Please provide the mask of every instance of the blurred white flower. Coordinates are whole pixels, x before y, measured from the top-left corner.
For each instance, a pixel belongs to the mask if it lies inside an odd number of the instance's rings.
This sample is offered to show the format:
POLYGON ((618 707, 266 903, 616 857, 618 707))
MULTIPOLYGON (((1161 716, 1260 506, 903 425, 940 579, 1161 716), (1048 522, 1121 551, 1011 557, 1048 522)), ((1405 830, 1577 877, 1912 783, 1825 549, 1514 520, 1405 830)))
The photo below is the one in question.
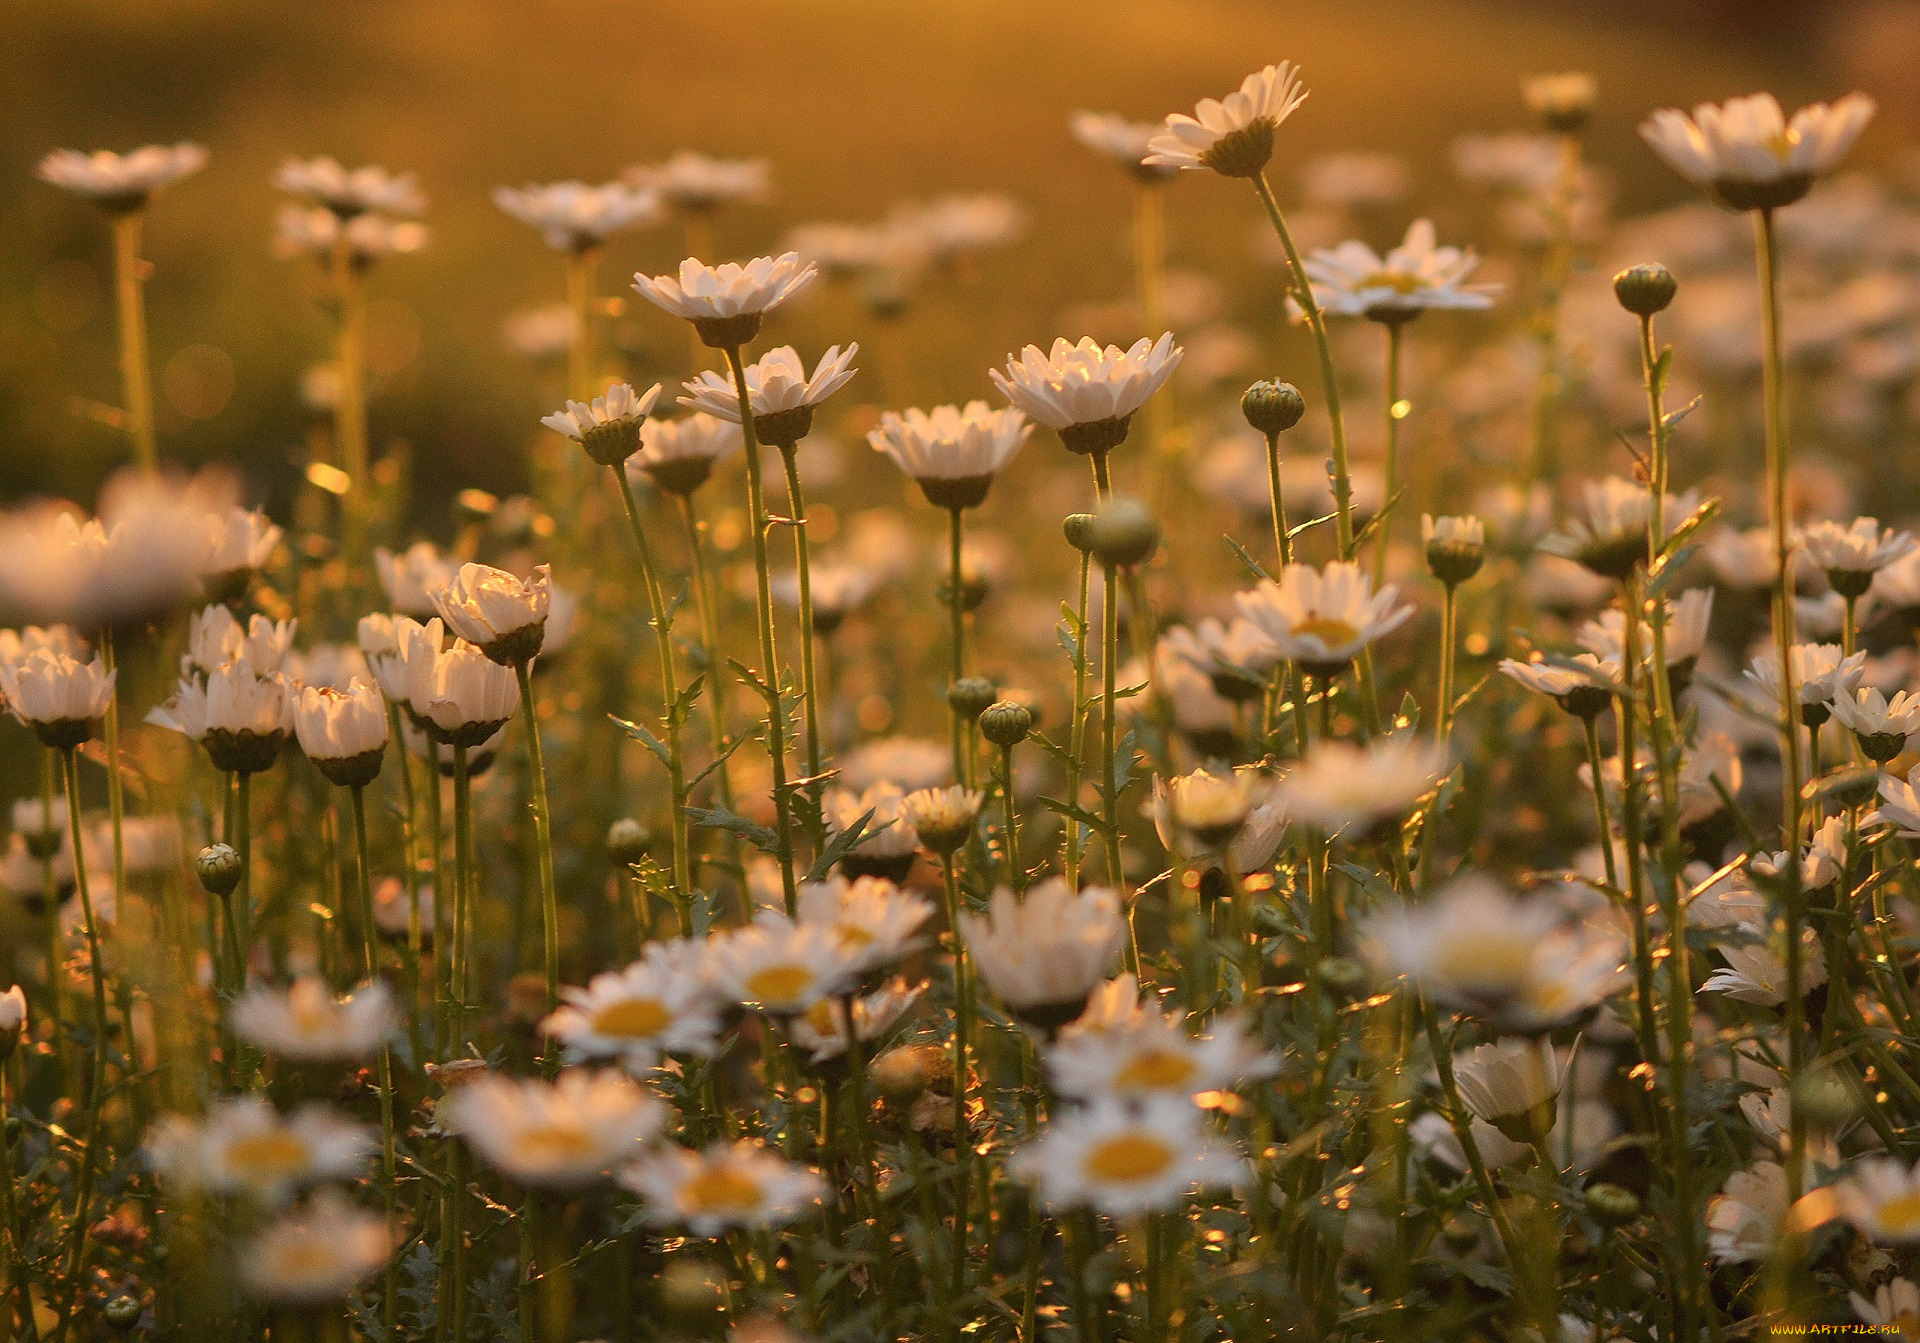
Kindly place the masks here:
POLYGON ((679 151, 662 163, 636 166, 622 174, 630 184, 653 191, 679 209, 706 212, 728 203, 762 200, 770 192, 769 165, 765 159, 720 159, 692 151, 679 151))
POLYGON ((1871 1240, 1880 1245, 1909 1245, 1920 1241, 1920 1164, 1910 1169, 1903 1162, 1885 1157, 1869 1157, 1858 1161, 1848 1175, 1833 1187, 1841 1215, 1871 1240))
POLYGON ((1176 165, 1150 165, 1145 162, 1151 141, 1163 130, 1163 123, 1134 121, 1118 114, 1077 111, 1068 120, 1073 137, 1083 146, 1121 166, 1142 180, 1155 181, 1179 171, 1176 165))
POLYGON ((1056 1029, 1082 1014, 1089 996, 1119 953, 1128 933, 1116 891, 1093 886, 1074 893, 1060 878, 1049 878, 1033 885, 1022 899, 1005 887, 994 891, 985 916, 962 912, 960 933, 981 979, 1020 1018, 1043 1030, 1056 1029))
POLYGON ((198 172, 208 160, 208 151, 200 145, 184 142, 171 146, 149 145, 127 152, 58 150, 49 153, 39 164, 36 175, 44 181, 94 201, 112 212, 140 210, 153 193, 198 172))
POLYGON ((375 548, 376 569, 390 608, 395 613, 422 618, 436 615, 432 592, 452 582, 458 574, 459 562, 450 557, 443 557, 432 543, 420 540, 398 555, 384 548, 375 548))
POLYGON ((1463 282, 1479 265, 1472 250, 1438 246, 1432 221, 1421 219, 1410 225, 1401 244, 1382 258, 1363 242, 1349 241, 1332 250, 1315 250, 1304 262, 1317 304, 1327 313, 1362 317, 1392 325, 1412 318, 1427 309, 1482 309, 1490 307, 1501 285, 1468 285, 1463 282))
POLYGON ((1878 108, 1872 99, 1861 93, 1850 94, 1830 106, 1823 103, 1801 108, 1789 121, 1772 95, 1763 93, 1733 99, 1722 105, 1699 104, 1690 116, 1674 108, 1657 111, 1639 128, 1643 138, 1670 167, 1732 209, 1769 209, 1790 204, 1803 196, 1817 177, 1831 170, 1846 153, 1878 108))
POLYGON ((378 1142, 375 1133, 327 1106, 311 1102, 283 1118, 264 1096, 245 1095, 216 1099, 203 1119, 170 1113, 156 1122, 146 1141, 147 1154, 162 1177, 188 1191, 242 1195, 262 1203, 278 1203, 304 1187, 331 1180, 352 1180, 362 1174, 378 1142))
POLYGON ((273 1057, 297 1063, 343 1063, 371 1059, 392 1037, 398 1024, 390 992, 382 981, 372 981, 344 999, 336 999, 326 982, 317 975, 301 975, 285 992, 262 984, 251 987, 228 1008, 233 1032, 273 1057))
POLYGON ((1744 1170, 1733 1171, 1707 1207, 1708 1253, 1722 1263, 1758 1263, 1768 1259, 1790 1203, 1784 1170, 1778 1163, 1763 1160, 1744 1170))
POLYGON ((614 1070, 594 1071, 565 1069, 552 1081, 510 1078, 492 1072, 456 1087, 440 1102, 435 1116, 440 1129, 463 1138, 488 1165, 524 1187, 570 1193, 589 1187, 641 1152, 643 1145, 659 1133, 666 1119, 665 1107, 629 1076, 614 1070))
POLYGON ((1196 1188, 1234 1185, 1250 1174, 1245 1158, 1209 1133, 1201 1111, 1183 1098, 1159 1098, 1136 1104, 1106 1099, 1055 1116, 1039 1137, 1015 1151, 1009 1162, 1012 1172, 1035 1185, 1040 1204, 1052 1211, 1086 1206, 1115 1217, 1173 1209, 1196 1188))
POLYGON ((288 158, 275 175, 274 185, 282 191, 326 208, 344 220, 371 212, 403 217, 417 216, 425 210, 425 200, 418 191, 416 177, 413 173, 392 174, 374 164, 349 171, 331 156, 305 160, 288 158))
POLYGON ((602 244, 612 234, 659 222, 664 215, 657 192, 617 182, 593 186, 575 180, 549 184, 496 188, 493 199, 501 210, 538 231, 549 248, 561 251, 584 252, 602 244))
POLYGON ((633 1162, 618 1173, 618 1183, 641 1197, 648 1219, 659 1225, 682 1227, 695 1236, 718 1237, 738 1228, 784 1225, 804 1217, 827 1194, 825 1183, 816 1172, 793 1164, 757 1143, 745 1141, 716 1145, 698 1152, 675 1146, 664 1147, 633 1162))
POLYGON ((269 1224, 238 1247, 239 1273, 248 1293, 265 1302, 290 1306, 312 1306, 345 1301, 361 1283, 384 1267, 394 1250, 393 1234, 382 1215, 355 1209, 337 1190, 323 1190, 293 1214, 269 1224))
POLYGON ((0 699, 19 722, 34 729, 47 744, 71 747, 90 737, 92 724, 103 717, 113 702, 117 671, 108 671, 99 655, 87 663, 48 648, 39 648, 16 663, 0 662, 0 699))
POLYGON ((743 448, 745 439, 736 414, 732 422, 704 414, 693 414, 676 421, 648 420, 641 427, 641 450, 628 464, 629 473, 641 472, 658 488, 672 495, 687 496, 708 480, 715 465, 743 448))
POLYGON ((1371 580, 1358 563, 1334 561, 1319 569, 1301 563, 1284 566, 1278 581, 1264 580, 1251 591, 1236 594, 1235 603, 1241 614, 1272 641, 1283 659, 1295 661, 1317 678, 1334 676, 1370 645, 1398 628, 1414 615, 1415 607, 1399 603, 1398 590, 1390 584, 1375 594, 1371 580))

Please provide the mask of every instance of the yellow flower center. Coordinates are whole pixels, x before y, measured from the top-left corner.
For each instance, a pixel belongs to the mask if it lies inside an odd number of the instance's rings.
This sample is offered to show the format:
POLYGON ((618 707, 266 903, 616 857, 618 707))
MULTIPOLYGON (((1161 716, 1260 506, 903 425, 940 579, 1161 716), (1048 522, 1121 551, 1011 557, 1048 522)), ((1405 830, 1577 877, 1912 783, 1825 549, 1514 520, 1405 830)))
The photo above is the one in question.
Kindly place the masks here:
POLYGON ((1487 994, 1509 992, 1526 981, 1532 957, 1532 943, 1495 937, 1451 938, 1437 948, 1433 960, 1434 971, 1439 978, 1487 994))
POLYGON ((816 1003, 804 1015, 804 1021, 817 1033, 824 1036, 837 1034, 831 1000, 823 999, 816 1003))
POLYGON ((657 999, 636 997, 617 1000, 597 1010, 591 1020, 592 1028, 597 1035, 619 1038, 649 1038, 659 1034, 672 1024, 674 1014, 657 999))
POLYGON ((575 1162, 593 1155, 598 1146, 590 1135, 578 1127, 555 1124, 528 1127, 520 1132, 516 1144, 517 1154, 534 1167, 575 1162))
POLYGON ((336 1270, 337 1260, 333 1247, 323 1240, 314 1237, 280 1245, 274 1259, 273 1280, 285 1283, 304 1283, 326 1278, 336 1270))
POLYGON ((1902 1339, 1912 1339, 1920 1337, 1920 1316, 1911 1311, 1902 1311, 1897 1313, 1888 1321, 1898 1332, 1902 1339))
POLYGON ((1349 623, 1335 617, 1314 615, 1293 625, 1292 633, 1298 637, 1315 637, 1329 650, 1336 650, 1358 641, 1361 636, 1361 631, 1349 623))
POLYGON ((1904 1241, 1920 1237, 1920 1189, 1898 1195, 1881 1204, 1875 1212, 1876 1228, 1890 1240, 1904 1241))
POLYGON ((1164 1173, 1174 1161, 1175 1152, 1171 1145, 1153 1134, 1136 1132, 1112 1136, 1095 1145, 1085 1159, 1085 1170, 1098 1181, 1120 1184, 1150 1180, 1164 1173))
POLYGON ((1770 136, 1765 142, 1765 146, 1780 162, 1785 163, 1802 138, 1795 132, 1789 129, 1770 136))
POLYGON ((1114 1077, 1116 1088, 1143 1090, 1175 1090, 1188 1086, 1196 1073, 1195 1065, 1187 1055, 1177 1050, 1147 1050, 1135 1055, 1114 1077))
POLYGON ((710 1167, 686 1181, 680 1188, 678 1202, 682 1210, 691 1214, 713 1214, 743 1217, 757 1211, 764 1203, 764 1192, 759 1182, 750 1176, 731 1169, 710 1167))
POLYGON ((794 1001, 814 983, 814 973, 808 966, 797 964, 776 964, 761 968, 747 977, 744 985, 754 1000, 768 1004, 779 1004, 794 1001))
POLYGON ((293 1134, 283 1131, 273 1131, 242 1138, 232 1143, 226 1150, 227 1163, 235 1172, 245 1178, 266 1182, 300 1174, 310 1167, 311 1157, 307 1144, 293 1134))
POLYGON ((835 925, 835 932, 844 947, 850 950, 859 950, 871 945, 875 940, 874 935, 866 928, 850 922, 841 921, 835 925))
POLYGON ((1387 288, 1403 295, 1409 295, 1420 291, 1424 286, 1418 277, 1408 273, 1390 270, 1384 270, 1365 276, 1359 287, 1363 289, 1387 288))

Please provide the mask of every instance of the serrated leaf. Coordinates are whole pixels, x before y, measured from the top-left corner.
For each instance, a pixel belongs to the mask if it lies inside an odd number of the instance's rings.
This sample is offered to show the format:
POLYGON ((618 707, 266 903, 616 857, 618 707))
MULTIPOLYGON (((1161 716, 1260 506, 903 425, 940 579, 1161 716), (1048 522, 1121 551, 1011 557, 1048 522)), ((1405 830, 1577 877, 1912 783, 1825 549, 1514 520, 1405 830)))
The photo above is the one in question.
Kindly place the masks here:
MULTIPOLYGON (((874 813, 870 808, 851 826, 835 835, 823 849, 805 877, 808 882, 824 881, 834 866, 869 835, 866 828, 874 813)), ((890 820, 871 833, 877 834, 895 824, 890 820)))
POLYGON ((1057 640, 1071 661, 1077 664, 1081 656, 1078 637, 1064 620, 1056 628, 1057 640))
POLYGON ((1129 729, 1116 748, 1112 764, 1113 770, 1110 783, 1110 795, 1116 798, 1126 791, 1134 776, 1134 767, 1140 758, 1135 750, 1135 732, 1129 729))
POLYGON ((1236 539, 1229 534, 1223 537, 1243 564, 1257 581, 1272 581, 1272 576, 1250 552, 1236 539))
POLYGON ((670 755, 668 749, 649 729, 638 723, 620 718, 614 715, 609 715, 610 719, 628 735, 645 746, 659 761, 663 766, 670 766, 670 755))
POLYGON ((697 826, 722 830, 737 835, 753 844, 764 853, 777 854, 778 842, 775 832, 767 827, 722 807, 706 809, 688 807, 687 816, 697 826))
POLYGON ((688 710, 695 703, 704 684, 705 676, 704 672, 696 676, 683 687, 673 705, 673 722, 678 723, 685 723, 689 718, 688 710))
POLYGON ((1697 396, 1685 406, 1664 415, 1662 421, 1662 431, 1669 431, 1690 415, 1704 403, 1704 396, 1697 396))
POLYGON ((1075 821, 1104 836, 1109 833, 1108 827, 1102 818, 1075 804, 1047 796, 1040 796, 1036 800, 1049 810, 1065 818, 1075 821))
POLYGON ((1338 516, 1337 512, 1325 514, 1290 527, 1287 532, 1288 541, 1296 539, 1311 528, 1335 521, 1338 516))

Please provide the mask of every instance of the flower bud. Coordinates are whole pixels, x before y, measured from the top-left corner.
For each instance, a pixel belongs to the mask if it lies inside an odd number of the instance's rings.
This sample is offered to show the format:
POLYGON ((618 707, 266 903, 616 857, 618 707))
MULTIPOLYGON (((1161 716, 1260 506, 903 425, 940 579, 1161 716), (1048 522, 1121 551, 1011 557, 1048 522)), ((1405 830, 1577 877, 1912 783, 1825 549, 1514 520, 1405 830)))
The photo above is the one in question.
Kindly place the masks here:
POLYGON ((1006 748, 1016 745, 1025 739, 1032 727, 1033 715, 1027 707, 1014 701, 1002 700, 991 705, 980 714, 978 724, 982 735, 992 744, 1006 748))
POLYGON ((1640 1215, 1642 1205, 1638 1197, 1628 1190, 1610 1183, 1597 1183, 1588 1188, 1584 1194, 1586 1209, 1595 1220, 1607 1227, 1617 1227, 1629 1223, 1640 1215))
POLYGON ((1443 517, 1436 519, 1429 515, 1422 515, 1422 530, 1426 561, 1433 576, 1450 589, 1469 580, 1479 572, 1485 559, 1484 527, 1478 518, 1466 517, 1443 517))
POLYGON ((13 1053, 26 1029, 28 1018, 28 1008, 23 990, 16 983, 0 996, 0 1063, 4 1063, 13 1053))
POLYGON ((244 873, 244 865, 237 851, 225 843, 217 843, 202 849, 196 860, 196 870, 203 889, 209 894, 224 897, 232 893, 238 886, 244 873))
POLYGON ((1091 514, 1077 513, 1069 515, 1063 520, 1062 529, 1065 538, 1071 546, 1084 553, 1092 550, 1091 533, 1093 518, 1091 514))
POLYGON ((1677 292, 1677 281, 1667 267, 1657 262, 1629 267, 1614 276, 1613 285, 1617 300, 1625 310, 1642 317, 1651 317, 1669 306, 1677 292))
POLYGON ((1791 1101, 1810 1127, 1831 1132, 1844 1124, 1856 1114, 1855 1100, 1848 1089, 1832 1072, 1823 1069, 1806 1073, 1794 1083, 1791 1101))
POLYGON ((983 677, 973 676, 962 678, 952 683, 947 690, 947 700, 954 714, 966 721, 973 722, 998 699, 998 689, 991 680, 983 677))
POLYGON ((880 1094, 892 1101, 904 1103, 917 1098, 942 1074, 945 1060, 943 1052, 936 1047, 925 1045, 906 1045, 890 1049, 875 1057, 869 1066, 871 1076, 880 1094))
POLYGON ((1304 415, 1305 403, 1301 393, 1289 382, 1262 380, 1251 385, 1243 395, 1241 402, 1242 413, 1251 427, 1270 438, 1292 428, 1304 415))
POLYGON ((652 836, 640 822, 630 817, 623 817, 613 822, 607 834, 606 843, 608 854, 614 863, 622 867, 634 866, 647 856, 652 842, 652 836))
POLYGON ((1368 971, 1358 962, 1347 957, 1331 956, 1321 961, 1315 972, 1317 980, 1336 998, 1355 999, 1363 994, 1369 982, 1368 971))
POLYGON ((1105 565, 1126 567, 1140 564, 1152 556, 1158 546, 1160 538, 1159 524, 1145 503, 1130 496, 1112 496, 1094 515, 1089 530, 1092 553, 1105 565))
POLYGON ((1597 102, 1597 85, 1592 75, 1582 72, 1570 72, 1530 77, 1523 82, 1523 93, 1528 107, 1548 131, 1563 134, 1577 133, 1587 125, 1597 102))
POLYGON ((103 1309, 104 1318, 116 1332, 129 1332, 137 1326, 143 1313, 143 1307, 139 1298, 129 1293, 123 1292, 115 1295, 107 1301, 103 1309))

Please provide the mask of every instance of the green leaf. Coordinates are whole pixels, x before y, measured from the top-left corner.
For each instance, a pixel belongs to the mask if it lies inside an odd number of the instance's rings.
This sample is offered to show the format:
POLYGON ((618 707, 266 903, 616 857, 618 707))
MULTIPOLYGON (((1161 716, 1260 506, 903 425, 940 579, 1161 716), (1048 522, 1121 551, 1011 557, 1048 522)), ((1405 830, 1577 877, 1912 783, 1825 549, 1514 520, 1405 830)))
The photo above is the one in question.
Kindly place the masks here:
POLYGON ((1325 514, 1301 523, 1289 528, 1287 535, 1289 541, 1296 539, 1310 529, 1336 520, 1338 513, 1325 514))
POLYGON ((686 786, 689 794, 707 778, 723 766, 738 749, 750 738, 744 735, 734 738, 726 744, 718 756, 688 781, 686 786))
POLYGON ((635 722, 610 715, 610 719, 628 735, 645 746, 660 762, 663 766, 670 766, 670 757, 667 747, 647 728, 635 722))
POLYGON ((690 708, 697 700, 705 680, 704 671, 688 682, 674 702, 672 720, 676 724, 683 724, 688 721, 690 708))
POLYGON ((763 852, 775 855, 779 849, 775 831, 722 807, 708 809, 688 807, 686 812, 690 820, 697 826, 722 830, 737 835, 753 844, 763 852))
POLYGON ((1245 567, 1256 580, 1272 581, 1272 576, 1250 553, 1239 541, 1230 535, 1225 535, 1224 538, 1245 567))
POLYGON ((1036 800, 1047 809, 1065 818, 1075 821, 1104 836, 1110 833, 1105 821, 1100 817, 1075 804, 1047 796, 1041 796, 1036 800))
POLYGON ((1704 403, 1704 396, 1697 396, 1685 406, 1664 415, 1662 421, 1662 427, 1664 431, 1669 431, 1690 415, 1704 403))
MULTIPOLYGON (((851 826, 835 835, 821 851, 804 879, 809 882, 824 881, 834 866, 869 835, 866 828, 874 813, 870 808, 851 826)), ((877 834, 895 824, 890 821, 870 833, 877 834)))
POLYGON ((1123 794, 1134 778, 1134 768, 1140 758, 1135 750, 1135 734, 1133 730, 1128 730, 1116 748, 1112 764, 1111 795, 1116 798, 1123 794))

